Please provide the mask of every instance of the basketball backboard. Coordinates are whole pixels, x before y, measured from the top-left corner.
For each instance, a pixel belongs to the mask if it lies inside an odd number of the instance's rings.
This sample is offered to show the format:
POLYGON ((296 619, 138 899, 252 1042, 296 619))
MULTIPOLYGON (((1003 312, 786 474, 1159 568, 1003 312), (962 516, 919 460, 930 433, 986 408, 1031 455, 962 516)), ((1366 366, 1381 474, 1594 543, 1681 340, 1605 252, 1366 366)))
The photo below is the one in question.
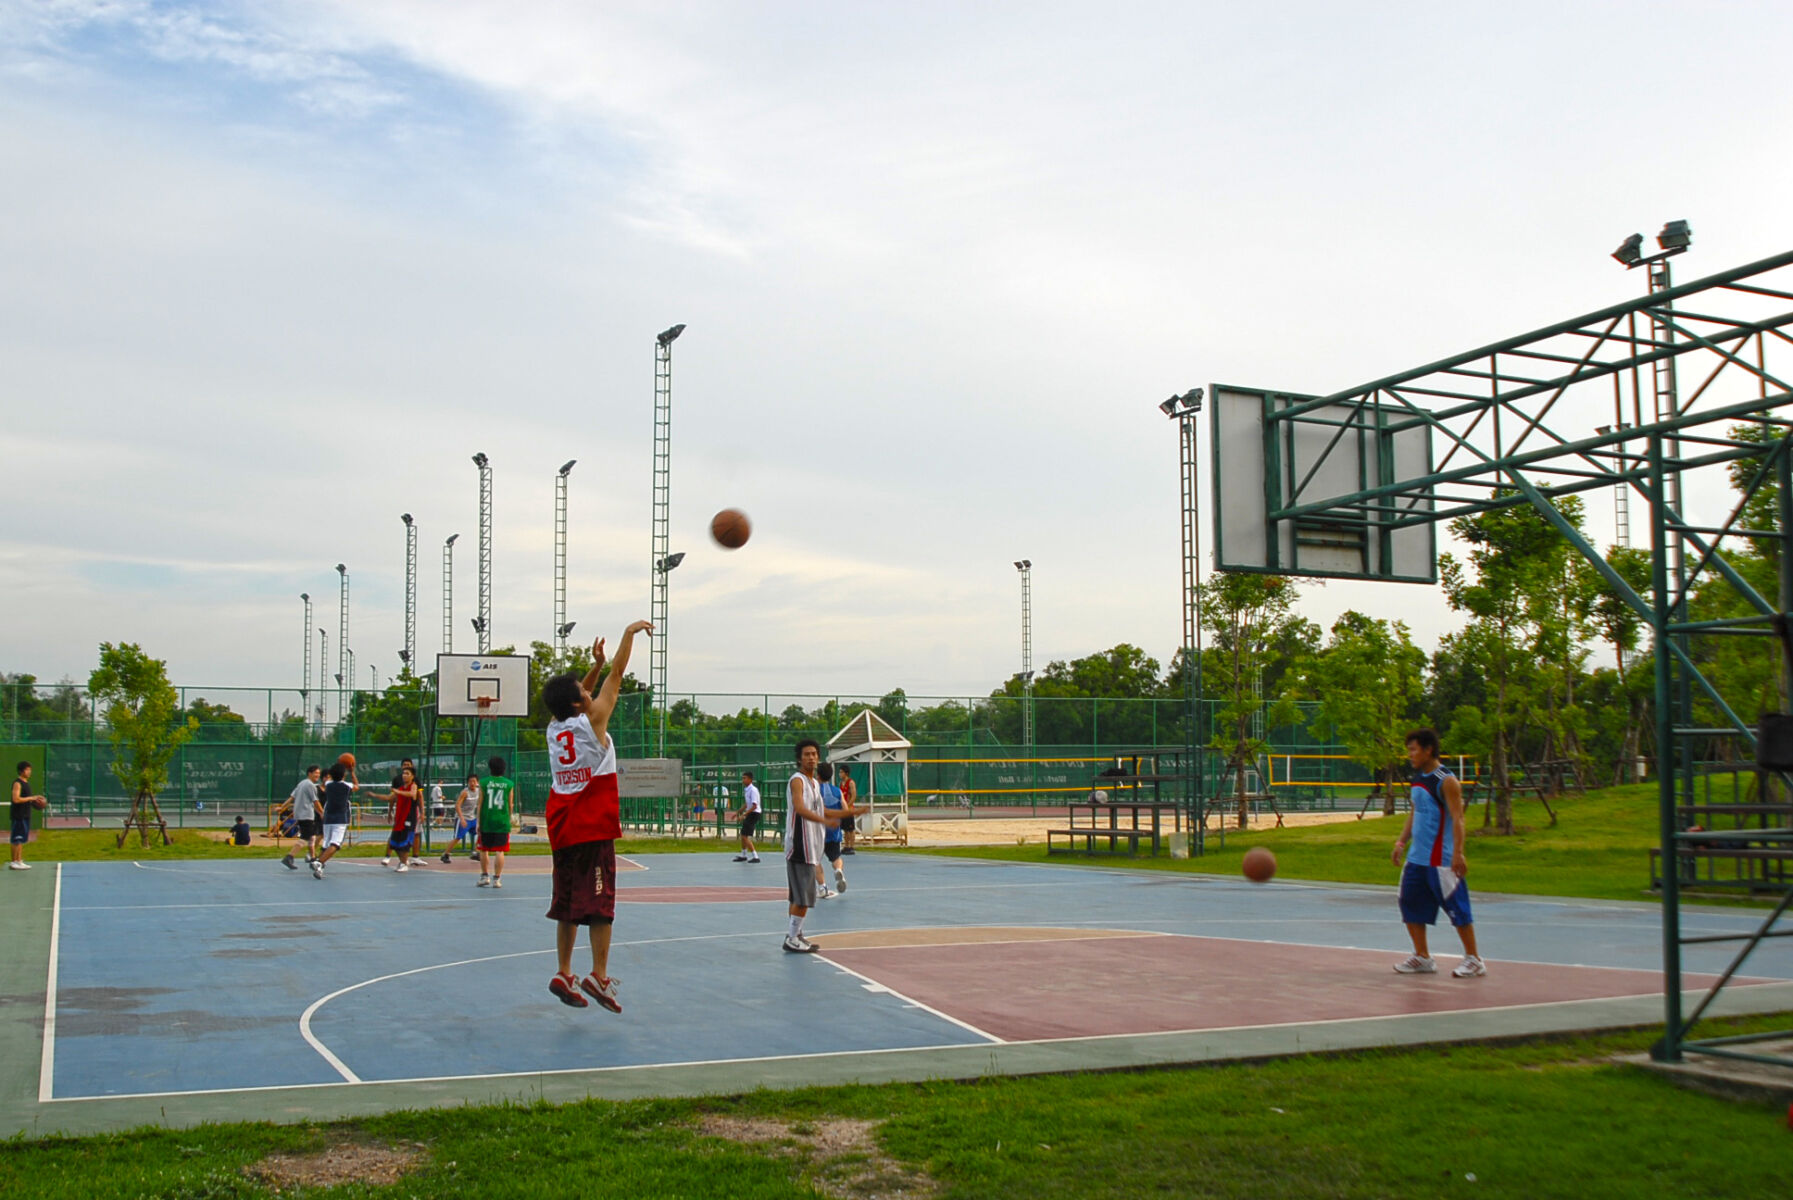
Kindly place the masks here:
POLYGON ((515 655, 439 654, 437 660, 437 713, 442 716, 467 717, 527 717, 529 708, 529 658, 515 655), (490 701, 483 708, 481 699, 490 701))
POLYGON ((1316 397, 1215 384, 1208 389, 1212 448, 1212 498, 1216 564, 1222 570, 1436 584, 1436 541, 1429 497, 1391 497, 1329 509, 1326 502, 1398 480, 1424 476, 1431 468, 1431 428, 1402 412, 1399 420, 1372 403, 1334 402, 1302 408, 1316 397), (1288 519, 1272 519, 1272 514, 1295 509, 1306 510, 1288 519))

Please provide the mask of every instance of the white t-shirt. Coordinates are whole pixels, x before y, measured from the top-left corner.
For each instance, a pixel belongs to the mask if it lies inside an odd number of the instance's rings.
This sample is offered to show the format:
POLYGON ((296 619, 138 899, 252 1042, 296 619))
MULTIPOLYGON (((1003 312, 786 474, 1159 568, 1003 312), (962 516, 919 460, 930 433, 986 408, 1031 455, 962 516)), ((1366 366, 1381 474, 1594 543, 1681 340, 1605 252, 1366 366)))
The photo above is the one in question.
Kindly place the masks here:
POLYGON ((553 774, 551 791, 568 795, 578 794, 596 779, 617 773, 616 758, 613 740, 606 734, 604 742, 600 743, 587 716, 577 712, 574 717, 564 721, 554 719, 547 728, 546 735, 553 774))
POLYGON ((760 793, 756 785, 750 783, 745 785, 743 789, 743 807, 745 813, 752 813, 761 811, 761 800, 760 793))
MULTIPOLYGON (((787 813, 784 838, 785 858, 789 860, 797 857, 798 838, 802 839, 804 861, 813 864, 822 862, 823 826, 817 822, 801 819, 795 804, 789 802, 787 784, 787 813)), ((823 809, 819 782, 798 772, 791 777, 792 781, 801 781, 803 785, 804 807, 817 812, 823 809)))

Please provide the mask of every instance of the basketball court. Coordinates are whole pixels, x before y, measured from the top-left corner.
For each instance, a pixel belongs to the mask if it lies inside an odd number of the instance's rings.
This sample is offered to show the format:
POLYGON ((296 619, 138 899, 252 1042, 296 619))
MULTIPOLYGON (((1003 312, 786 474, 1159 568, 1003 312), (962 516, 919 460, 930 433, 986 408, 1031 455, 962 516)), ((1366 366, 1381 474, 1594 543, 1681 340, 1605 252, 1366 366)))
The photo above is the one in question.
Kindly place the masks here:
MULTIPOLYGON (((623 1015, 563 1007, 546 993, 553 963, 544 858, 512 858, 503 890, 477 889, 467 868, 432 864, 401 876, 371 860, 339 860, 322 882, 270 860, 157 864, 71 863, 14 879, 0 991, 0 1094, 7 1134, 245 1118, 299 1119, 508 1098, 615 1097, 1135 1066, 1652 1023, 1662 1016, 1658 906, 1477 895, 1477 924, 1492 974, 1482 979, 1395 976, 1390 966, 1407 952, 1391 888, 1247 882, 1159 872, 1008 864, 866 852, 850 860, 850 891, 811 913, 807 928, 821 954, 783 954, 783 862, 774 856, 753 867, 720 853, 641 856, 623 870, 612 972, 622 980, 623 1015)), ((1793 946, 1763 948, 1721 1000, 1725 1012, 1793 1008, 1793 946)), ((1749 910, 1688 909, 1698 933, 1737 933, 1760 921, 1749 910)), ((1723 946, 1690 953, 1688 987, 1700 987, 1728 961, 1723 946)), ((1455 938, 1442 926, 1433 948, 1448 972, 1455 938)))

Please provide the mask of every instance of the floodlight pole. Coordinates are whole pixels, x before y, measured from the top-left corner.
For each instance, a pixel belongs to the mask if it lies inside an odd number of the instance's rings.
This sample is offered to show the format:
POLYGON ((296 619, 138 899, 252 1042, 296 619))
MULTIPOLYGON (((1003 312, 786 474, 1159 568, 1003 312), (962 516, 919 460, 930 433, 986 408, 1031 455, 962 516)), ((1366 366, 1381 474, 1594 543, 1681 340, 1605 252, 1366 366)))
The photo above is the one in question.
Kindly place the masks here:
POLYGON ((350 722, 354 722, 357 714, 355 700, 357 692, 356 677, 356 663, 354 651, 344 648, 343 655, 345 669, 340 681, 347 694, 347 711, 343 714, 350 722))
POLYGON ((490 650, 491 608, 492 495, 492 473, 489 460, 483 452, 471 456, 479 471, 478 587, 477 651, 483 655, 490 650))
POLYGON ((302 631, 303 662, 300 691, 302 703, 309 718, 309 699, 311 683, 312 655, 310 640, 312 625, 312 603, 308 593, 300 593, 303 602, 304 622, 302 631))
POLYGON ((1189 807, 1189 844, 1191 856, 1203 854, 1205 839, 1205 773, 1202 760, 1205 753, 1200 719, 1202 626, 1199 599, 1200 567, 1198 463, 1198 424, 1205 392, 1200 387, 1160 402, 1159 409, 1178 424, 1179 448, 1182 638, 1185 711, 1183 761, 1185 800, 1189 807))
MULTIPOLYGON (((339 647, 338 675, 342 678, 352 680, 348 646, 349 610, 350 596, 349 577, 345 564, 340 563, 335 566, 340 578, 338 643, 339 647)), ((339 722, 344 715, 342 695, 339 688, 337 699, 337 715, 339 722)))
POLYGON ((678 323, 657 335, 655 343, 655 374, 652 489, 652 524, 650 620, 655 628, 650 643, 649 679, 652 702, 660 712, 656 723, 655 756, 664 758, 667 726, 667 667, 669 654, 668 585, 670 549, 670 454, 671 450, 672 344, 686 328, 678 323))
POLYGON ((408 665, 415 661, 416 639, 417 578, 417 530, 411 514, 405 513, 400 516, 405 528, 405 576, 404 651, 400 660, 408 665))
POLYGON ((1034 739, 1032 723, 1032 687, 1033 673, 1031 649, 1031 560, 1019 560, 1014 564, 1021 577, 1022 661, 1020 676, 1022 683, 1022 744, 1031 749, 1034 739))
POLYGON ((459 535, 455 533, 446 539, 443 548, 442 573, 442 654, 453 654, 453 547, 459 535))
POLYGON ((576 460, 570 460, 558 470, 555 483, 554 551, 553 642, 557 655, 564 655, 567 647, 566 595, 567 539, 568 527, 568 478, 576 460))
POLYGON ((328 633, 320 626, 317 631, 320 639, 320 653, 318 665, 318 698, 315 708, 318 736, 322 738, 325 715, 325 697, 327 690, 328 656, 328 633))

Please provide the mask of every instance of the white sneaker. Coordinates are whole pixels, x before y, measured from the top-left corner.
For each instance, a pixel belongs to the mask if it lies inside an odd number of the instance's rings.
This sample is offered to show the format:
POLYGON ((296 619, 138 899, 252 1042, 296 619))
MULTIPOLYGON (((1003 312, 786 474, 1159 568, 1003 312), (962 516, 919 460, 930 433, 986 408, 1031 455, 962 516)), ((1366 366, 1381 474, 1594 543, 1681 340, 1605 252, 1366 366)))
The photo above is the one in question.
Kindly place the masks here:
POLYGON ((501 889, 502 885, 501 878, 495 877, 492 879, 491 886, 494 888, 501 889))
POLYGON ((381 859, 381 866, 391 866, 392 860, 390 856, 386 856, 381 859))
POLYGON ((314 859, 311 864, 311 869, 315 879, 322 879, 324 872, 324 866, 322 862, 314 859))
POLYGON ((401 862, 396 867, 396 873, 403 873, 409 870, 408 864, 401 862))
POLYGON ((816 947, 804 940, 787 935, 783 942, 783 949, 788 952, 795 953, 815 953, 816 947))
POLYGON ((819 889, 818 896, 819 900, 824 900, 834 898, 836 893, 825 885, 819 889))
POLYGON ((847 888, 846 880, 841 869, 837 866, 834 871, 835 889, 837 893, 843 893, 847 888))
POLYGON ((1415 954, 1394 965, 1394 971, 1403 974, 1427 974, 1436 973, 1436 962, 1430 957, 1425 957, 1415 954))
POLYGON ((30 869, 28 864, 19 861, 9 862, 9 868, 15 870, 26 870, 30 869))
POLYGON ((487 874, 480 874, 476 887, 486 888, 491 886, 491 880, 487 874))
POLYGON ((1466 956, 1451 973, 1455 978, 1464 978, 1481 977, 1487 974, 1486 966, 1478 956, 1466 956))

